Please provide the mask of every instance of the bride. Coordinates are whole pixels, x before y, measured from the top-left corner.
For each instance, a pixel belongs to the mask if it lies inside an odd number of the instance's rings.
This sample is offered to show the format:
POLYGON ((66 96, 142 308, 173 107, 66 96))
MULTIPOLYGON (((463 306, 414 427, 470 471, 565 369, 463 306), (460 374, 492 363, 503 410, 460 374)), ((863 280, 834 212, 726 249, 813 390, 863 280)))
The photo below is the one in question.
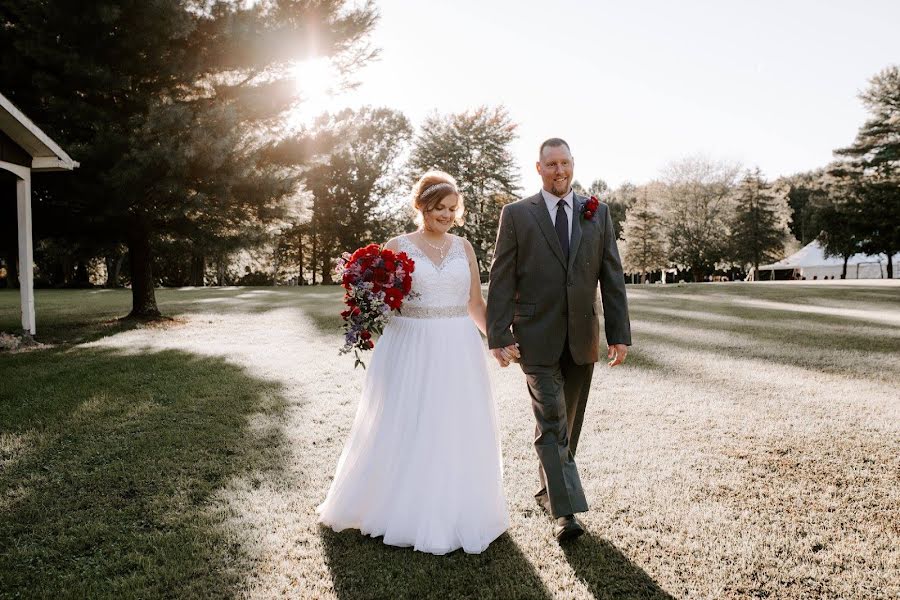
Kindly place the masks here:
POLYGON ((475 255, 470 242, 447 231, 460 220, 464 206, 452 176, 436 170, 423 175, 413 190, 419 230, 391 239, 385 247, 407 253, 415 262, 412 289, 414 293, 387 325, 373 353, 356 415, 325 501, 316 509, 321 522, 337 531, 352 527, 394 546, 412 546, 415 550, 442 555, 461 548, 468 553, 480 553, 510 526, 502 484, 502 467, 496 410, 492 396, 484 347, 478 331, 485 332, 485 307, 475 255))

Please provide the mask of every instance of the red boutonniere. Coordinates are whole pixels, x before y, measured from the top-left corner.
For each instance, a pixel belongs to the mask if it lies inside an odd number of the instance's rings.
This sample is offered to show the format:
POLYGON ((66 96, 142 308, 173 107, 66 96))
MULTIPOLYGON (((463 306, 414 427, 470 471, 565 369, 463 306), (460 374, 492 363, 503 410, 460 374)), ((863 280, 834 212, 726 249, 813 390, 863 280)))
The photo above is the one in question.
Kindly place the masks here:
POLYGON ((586 220, 591 220, 599 207, 600 202, 595 196, 591 196, 589 200, 584 203, 581 208, 582 217, 586 220))

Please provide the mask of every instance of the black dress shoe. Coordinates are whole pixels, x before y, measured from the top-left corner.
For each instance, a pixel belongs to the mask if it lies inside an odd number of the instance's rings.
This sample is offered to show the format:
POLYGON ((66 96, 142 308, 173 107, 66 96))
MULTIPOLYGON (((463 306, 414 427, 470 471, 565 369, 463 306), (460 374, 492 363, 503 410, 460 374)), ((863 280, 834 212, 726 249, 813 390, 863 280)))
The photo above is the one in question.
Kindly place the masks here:
POLYGON ((535 500, 537 505, 544 510, 548 515, 551 511, 550 510, 549 499, 545 494, 544 496, 535 496, 535 500))
POLYGON ((559 542, 563 542, 576 539, 584 533, 584 528, 574 515, 567 515, 562 517, 557 518, 557 522, 555 530, 555 536, 559 542))

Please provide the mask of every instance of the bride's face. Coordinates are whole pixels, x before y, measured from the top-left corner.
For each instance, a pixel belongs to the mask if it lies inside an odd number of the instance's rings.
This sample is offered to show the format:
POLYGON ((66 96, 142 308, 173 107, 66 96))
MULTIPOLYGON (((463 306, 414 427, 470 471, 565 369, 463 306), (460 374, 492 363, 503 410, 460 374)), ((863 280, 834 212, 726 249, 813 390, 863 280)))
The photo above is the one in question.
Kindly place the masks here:
POLYGON ((423 214, 423 223, 426 230, 436 233, 446 233, 453 225, 456 217, 459 201, 457 194, 451 194, 441 199, 432 209, 426 210, 423 214))

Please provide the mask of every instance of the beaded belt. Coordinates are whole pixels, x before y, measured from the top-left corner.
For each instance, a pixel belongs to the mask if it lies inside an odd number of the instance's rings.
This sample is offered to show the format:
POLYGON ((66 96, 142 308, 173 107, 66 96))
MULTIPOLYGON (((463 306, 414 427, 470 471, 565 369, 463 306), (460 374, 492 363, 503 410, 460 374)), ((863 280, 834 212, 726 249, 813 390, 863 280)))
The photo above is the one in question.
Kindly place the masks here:
POLYGON ((400 316, 412 318, 442 318, 463 317, 468 315, 468 310, 466 306, 443 306, 439 307, 421 306, 405 306, 400 309, 400 316))

